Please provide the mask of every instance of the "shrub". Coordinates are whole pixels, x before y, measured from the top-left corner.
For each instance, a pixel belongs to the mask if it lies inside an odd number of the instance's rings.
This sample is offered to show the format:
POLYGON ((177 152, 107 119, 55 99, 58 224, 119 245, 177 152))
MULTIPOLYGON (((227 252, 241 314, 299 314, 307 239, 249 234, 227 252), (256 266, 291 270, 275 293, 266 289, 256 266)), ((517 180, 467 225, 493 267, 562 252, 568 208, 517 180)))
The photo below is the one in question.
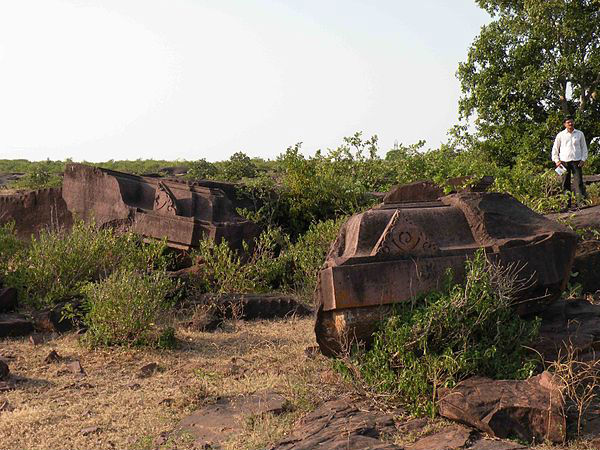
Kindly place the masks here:
POLYGON ((273 290, 303 292, 312 292, 315 286, 317 273, 321 267, 331 243, 335 238, 344 219, 331 220, 311 225, 307 233, 301 236, 296 243, 292 243, 291 238, 278 228, 269 228, 262 232, 254 244, 251 253, 248 246, 244 244, 245 253, 250 253, 249 257, 245 260, 224 241, 218 243, 208 240, 201 241, 199 247, 191 254, 197 262, 199 270, 193 287, 203 292, 228 293, 268 292, 273 290))
POLYGON ((10 222, 0 227, 0 274, 4 273, 10 269, 10 263, 16 255, 24 249, 24 243, 18 239, 15 233, 15 227, 14 222, 10 222))
POLYGON ((15 254, 5 268, 3 276, 7 285, 16 287, 23 301, 37 307, 52 305, 71 297, 79 295, 85 283, 102 279, 117 269, 132 269, 144 271, 157 267, 164 267, 167 262, 164 252, 166 246, 165 242, 142 243, 140 238, 132 233, 120 234, 111 229, 98 229, 95 225, 78 222, 70 231, 58 230, 42 232, 38 238, 34 238, 23 250, 15 254))
POLYGON ((505 379, 519 379, 531 376, 537 365, 524 348, 537 336, 539 321, 526 322, 518 317, 512 307, 512 297, 518 288, 518 272, 511 268, 503 269, 486 261, 483 251, 479 251, 473 258, 466 263, 467 272, 465 284, 449 285, 443 292, 432 293, 413 305, 399 305, 395 314, 385 319, 375 337, 372 348, 365 352, 357 352, 353 357, 363 381, 374 389, 405 405, 414 413, 434 413, 437 387, 451 386, 465 377, 476 375, 505 379))
POLYGON ((154 345, 163 347, 171 345, 175 339, 172 329, 168 328, 161 330, 157 322, 161 314, 169 305, 166 299, 168 294, 173 290, 174 284, 164 271, 158 270, 150 274, 128 269, 120 269, 101 281, 87 284, 83 289, 86 313, 84 319, 87 329, 84 340, 89 346, 134 345, 154 345))

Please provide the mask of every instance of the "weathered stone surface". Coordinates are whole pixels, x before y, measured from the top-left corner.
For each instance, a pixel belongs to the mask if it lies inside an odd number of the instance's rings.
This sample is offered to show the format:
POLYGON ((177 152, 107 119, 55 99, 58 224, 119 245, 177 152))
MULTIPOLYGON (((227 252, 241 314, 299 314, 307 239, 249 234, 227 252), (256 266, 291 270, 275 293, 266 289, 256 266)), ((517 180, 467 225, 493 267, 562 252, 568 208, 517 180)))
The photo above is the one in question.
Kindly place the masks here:
POLYGON ((179 422, 172 434, 176 436, 182 434, 192 436, 195 440, 193 448, 220 448, 220 444, 225 441, 234 434, 243 430, 246 420, 253 416, 258 416, 269 413, 280 414, 284 410, 286 401, 281 395, 270 391, 253 394, 254 395, 218 399, 216 403, 204 406, 179 422))
POLYGON ((28 239, 33 235, 38 235, 42 230, 60 228, 70 228, 72 224, 72 217, 62 197, 62 192, 60 188, 51 188, 6 195, 0 194, 0 225, 14 221, 17 236, 22 239, 28 239))
POLYGON ((600 341, 600 305, 595 305, 584 299, 573 299, 569 300, 559 299, 552 303, 541 316, 540 336, 532 347, 543 356, 544 360, 550 362, 560 357, 564 358, 569 351, 573 351, 576 355, 591 352, 595 352, 600 341))
POLYGON ((547 218, 564 223, 566 223, 570 226, 578 230, 591 229, 600 231, 600 206, 593 206, 591 207, 582 208, 575 211, 571 211, 563 213, 555 213, 546 215, 547 218))
POLYGON ((516 442, 485 438, 486 437, 481 437, 473 442, 470 446, 467 447, 467 450, 523 450, 527 449, 527 447, 516 442))
POLYGON ((400 447, 382 440, 384 436, 393 434, 395 430, 394 420, 392 416, 377 412, 370 412, 361 410, 346 400, 341 399, 327 402, 303 418, 290 437, 275 445, 271 450, 305 450, 316 449, 339 450, 399 450, 400 447))
POLYGON ((76 318, 72 316, 71 312, 83 314, 83 304, 81 299, 76 298, 69 301, 59 303, 49 308, 33 312, 33 316, 34 326, 37 331, 44 332, 52 332, 63 333, 71 330, 78 326, 84 326, 76 318))
POLYGON ((33 332, 33 324, 25 315, 11 313, 9 314, 0 314, 0 338, 9 337, 25 336, 33 332))
POLYGON ((319 275, 316 299, 319 307, 315 329, 317 340, 325 355, 341 351, 341 340, 355 339, 368 343, 374 323, 368 323, 386 313, 389 304, 411 301, 417 296, 440 288, 448 268, 452 269, 456 282, 464 278, 464 261, 479 248, 484 248, 489 259, 504 265, 516 265, 521 268, 520 278, 531 279, 531 288, 520 293, 520 299, 538 299, 519 303, 518 312, 523 315, 539 312, 552 300, 558 297, 567 283, 574 255, 577 237, 565 227, 534 212, 506 194, 466 192, 442 197, 438 200, 409 203, 384 204, 379 207, 353 216, 343 225, 319 275))
POLYGON ((63 185, 63 197, 68 209, 74 214, 87 220, 94 219, 99 226, 118 226, 127 227, 148 238, 167 239, 167 243, 172 247, 186 249, 197 246, 200 239, 209 238, 218 241, 225 239, 232 247, 241 248, 242 240, 250 241, 260 232, 256 225, 238 215, 232 202, 222 189, 213 187, 214 183, 188 182, 177 180, 137 176, 78 164, 69 164, 65 170, 63 185))
POLYGON ((438 432, 420 439, 413 444, 406 447, 406 450, 456 450, 465 448, 474 430, 459 425, 455 425, 446 428, 438 432))
POLYGON ((9 378, 10 374, 10 370, 8 365, 7 362, 2 359, 0 359, 0 380, 6 380, 9 378))
POLYGON ((566 435, 566 421, 563 412, 564 405, 560 386, 556 384, 548 372, 542 374, 524 381, 516 380, 494 380, 478 377, 467 379, 453 389, 441 389, 439 393, 439 409, 442 416, 476 428, 492 436, 502 438, 515 438, 528 442, 534 441, 540 443, 546 440, 556 443, 564 442, 566 435))
POLYGON ((600 289, 600 274, 598 270, 600 266, 600 242, 595 241, 586 241, 578 243, 572 271, 575 275, 572 279, 572 281, 581 285, 583 293, 594 293, 600 289))
POLYGON ((17 297, 17 293, 16 289, 12 288, 0 288, 0 313, 4 312, 8 312, 12 311, 16 309, 18 305, 17 297))

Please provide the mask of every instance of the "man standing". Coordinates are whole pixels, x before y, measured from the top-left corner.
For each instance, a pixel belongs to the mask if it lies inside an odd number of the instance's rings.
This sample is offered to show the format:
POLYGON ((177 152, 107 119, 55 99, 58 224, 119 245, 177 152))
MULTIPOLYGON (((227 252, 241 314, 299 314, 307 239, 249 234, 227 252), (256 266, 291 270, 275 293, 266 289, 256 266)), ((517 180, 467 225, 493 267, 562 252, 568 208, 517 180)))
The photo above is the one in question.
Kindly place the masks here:
POLYGON ((570 117, 565 119, 564 123, 565 129, 556 136, 552 151, 552 159, 555 163, 557 167, 561 165, 567 170, 563 182, 563 191, 571 191, 571 173, 574 177, 575 187, 575 193, 585 197, 586 195, 583 179, 582 169, 588 156, 588 151, 584 135, 581 131, 574 128, 574 122, 570 117))

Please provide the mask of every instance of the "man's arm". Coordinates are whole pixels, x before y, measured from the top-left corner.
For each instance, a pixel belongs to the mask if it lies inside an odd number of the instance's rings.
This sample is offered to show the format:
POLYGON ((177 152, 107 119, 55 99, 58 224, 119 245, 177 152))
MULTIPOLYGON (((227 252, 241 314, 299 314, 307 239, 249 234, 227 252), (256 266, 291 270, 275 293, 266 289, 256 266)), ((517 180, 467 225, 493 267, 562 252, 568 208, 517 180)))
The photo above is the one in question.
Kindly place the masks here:
POLYGON ((552 160, 557 166, 561 163, 559 155, 560 145, 560 133, 556 136, 552 150, 552 160))
POLYGON ((579 165, 580 165, 581 168, 585 163, 588 157, 588 150, 585 138, 585 136, 582 131, 581 136, 581 144, 582 156, 581 161, 579 165))

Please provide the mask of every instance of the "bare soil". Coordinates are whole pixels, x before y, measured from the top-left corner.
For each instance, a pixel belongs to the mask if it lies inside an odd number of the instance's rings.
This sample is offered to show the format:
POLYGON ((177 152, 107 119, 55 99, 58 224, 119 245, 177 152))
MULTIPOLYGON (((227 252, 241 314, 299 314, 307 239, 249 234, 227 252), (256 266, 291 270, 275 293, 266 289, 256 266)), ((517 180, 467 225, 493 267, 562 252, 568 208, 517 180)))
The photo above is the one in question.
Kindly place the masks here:
MULTIPOLYGON (((0 341, 0 356, 8 361, 16 389, 0 393, 0 405, 5 405, 0 414, 0 447, 4 449, 155 448, 157 436, 172 429, 179 420, 203 404, 221 396, 251 394, 268 388, 280 393, 291 403, 290 414, 256 422, 227 446, 234 448, 260 447, 274 442, 290 429, 295 418, 341 390, 344 383, 331 368, 331 362, 319 355, 307 355, 306 348, 314 345, 313 321, 309 318, 283 320, 229 323, 223 331, 207 333, 178 329, 176 333, 181 345, 175 350, 120 348, 90 350, 80 345, 77 334, 41 336, 42 342, 35 345, 27 338, 0 341), (139 369, 149 363, 158 363, 158 370, 144 378, 139 369), (73 373, 67 365, 78 360, 86 374, 73 373), (46 358, 53 349, 60 357, 59 361, 45 362, 46 358)), ((186 446, 183 443, 163 442, 164 447, 186 446)))

